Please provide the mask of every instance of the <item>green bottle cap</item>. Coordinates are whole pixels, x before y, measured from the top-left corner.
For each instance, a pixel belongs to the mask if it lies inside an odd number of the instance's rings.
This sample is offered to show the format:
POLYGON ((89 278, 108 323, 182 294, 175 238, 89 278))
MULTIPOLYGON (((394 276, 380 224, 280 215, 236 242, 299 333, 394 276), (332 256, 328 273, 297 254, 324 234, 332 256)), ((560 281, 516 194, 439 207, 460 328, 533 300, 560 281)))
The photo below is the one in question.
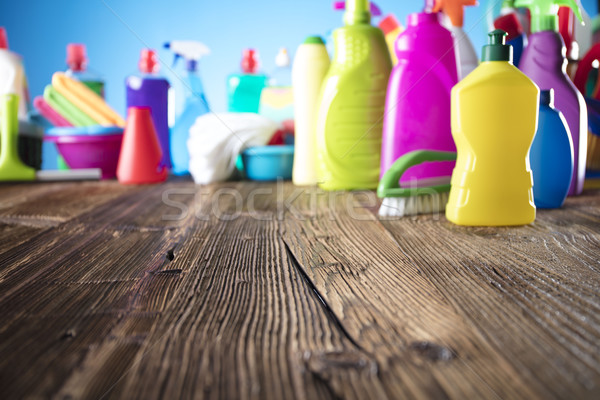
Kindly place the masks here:
POLYGON ((306 44, 317 44, 322 45, 324 44, 324 40, 319 36, 308 36, 304 41, 303 43, 306 44))
POLYGON ((504 31, 500 29, 496 29, 488 34, 488 44, 483 47, 482 62, 491 61, 504 61, 512 63, 513 61, 513 49, 511 45, 506 45, 505 41, 508 34, 504 31))

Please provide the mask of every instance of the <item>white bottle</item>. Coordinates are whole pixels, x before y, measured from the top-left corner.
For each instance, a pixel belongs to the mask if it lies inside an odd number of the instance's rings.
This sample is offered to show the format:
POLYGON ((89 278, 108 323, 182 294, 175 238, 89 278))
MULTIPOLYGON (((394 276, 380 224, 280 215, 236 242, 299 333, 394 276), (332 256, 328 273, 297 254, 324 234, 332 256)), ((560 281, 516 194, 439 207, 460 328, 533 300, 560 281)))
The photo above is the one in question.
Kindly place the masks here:
POLYGON ((318 99, 322 83, 330 65, 330 58, 322 38, 318 36, 309 36, 299 47, 296 53, 292 69, 292 83, 294 99, 295 121, 295 148, 292 179, 295 185, 314 185, 318 182, 316 163, 316 124, 318 99))
POLYGON ((461 80, 471 73, 480 64, 472 42, 464 31, 462 27, 456 26, 451 26, 450 29, 454 38, 458 68, 459 80, 461 80))
POLYGON ((579 5, 583 20, 583 23, 577 20, 576 19, 575 24, 574 31, 575 39, 579 47, 579 57, 580 59, 584 57, 593 45, 593 34, 592 21, 589 15, 583 7, 580 0, 577 0, 578 5, 579 5))
POLYGON ((479 59, 472 43, 468 36, 463 29, 464 17, 464 6, 474 5, 478 4, 473 0, 467 0, 462 7, 457 9, 449 6, 455 4, 447 0, 443 1, 438 0, 433 11, 444 11, 442 19, 442 24, 453 33, 455 52, 458 70, 459 80, 461 80, 471 73, 479 64, 479 59))
POLYGON ((4 28, 0 26, 0 95, 11 94, 15 94, 19 97, 18 118, 21 120, 28 120, 28 101, 29 97, 27 87, 26 78, 22 61, 20 56, 8 50, 8 43, 6 37, 6 32, 4 28))

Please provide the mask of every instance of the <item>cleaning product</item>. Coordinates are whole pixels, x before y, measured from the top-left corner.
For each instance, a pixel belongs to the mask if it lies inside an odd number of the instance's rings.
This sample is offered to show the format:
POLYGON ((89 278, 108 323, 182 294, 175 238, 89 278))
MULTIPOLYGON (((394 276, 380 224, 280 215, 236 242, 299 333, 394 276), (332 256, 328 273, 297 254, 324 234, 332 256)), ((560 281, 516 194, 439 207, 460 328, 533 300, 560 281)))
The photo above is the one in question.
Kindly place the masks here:
POLYGON ((454 44, 459 70, 459 79, 464 78, 478 66, 479 62, 476 52, 469 38, 463 29, 464 19, 464 7, 477 5, 477 0, 436 0, 436 4, 432 11, 436 12, 441 11, 450 19, 450 29, 454 38, 454 44))
POLYGON ((97 125, 99 123, 86 114, 67 99, 51 85, 46 85, 43 95, 43 98, 48 105, 72 125, 77 127, 97 125))
POLYGON ((145 184, 162 182, 166 180, 168 172, 165 166, 160 164, 164 162, 162 151, 154 125, 150 107, 145 106, 139 107, 133 106, 128 108, 127 123, 123 134, 123 138, 117 166, 116 174, 119 182, 125 184, 145 184))
POLYGON ((537 128, 539 104, 539 89, 532 81, 512 64, 512 47, 505 44, 505 31, 495 30, 489 34, 489 44, 483 48, 482 64, 452 89, 452 132, 457 148, 457 163, 452 175, 451 186, 446 212, 447 219, 458 225, 494 226, 529 224, 534 221, 536 212, 533 196, 531 172, 529 166, 528 153, 537 128))
POLYGON ((559 7, 558 14, 558 31, 562 38, 566 48, 566 57, 569 61, 568 71, 572 63, 577 61, 580 55, 578 42, 576 42, 575 33, 576 18, 572 10, 568 7, 559 7))
POLYGON ((590 78, 593 72, 597 72, 597 68, 594 68, 594 64, 600 60, 600 43, 596 43, 580 61, 574 78, 574 83, 578 90, 586 97, 597 98, 599 92, 598 80, 591 85, 591 90, 588 90, 588 83, 590 82, 590 78))
MULTIPOLYGON (((517 18, 526 36, 529 36, 531 33, 531 16, 528 9, 520 9, 515 7, 515 0, 503 0, 500 5, 500 9, 499 16, 502 16, 512 14, 517 18)), ((499 4, 497 1, 493 4, 499 4)))
POLYGON ((320 36, 309 36, 298 48, 294 58, 292 73, 292 80, 295 118, 295 149, 292 178, 295 185, 314 185, 318 182, 316 163, 316 130, 317 102, 323 81, 331 63, 324 42, 320 36))
POLYGON ((48 104, 45 99, 41 96, 36 96, 34 99, 34 106, 41 115, 49 122, 53 125, 57 127, 68 127, 73 125, 59 113, 48 104))
POLYGON ((276 122, 255 113, 208 113, 198 118, 190 130, 189 148, 190 154, 190 172, 196 184, 207 184, 226 180, 232 177, 236 170, 236 162, 244 149, 257 146, 264 146, 280 127, 276 122))
POLYGON ((52 87, 76 107, 99 124, 107 126, 114 125, 122 127, 126 124, 121 116, 116 113, 102 98, 83 83, 68 77, 64 73, 56 72, 52 78, 52 87))
POLYGON ((570 6, 581 20, 579 8, 574 0, 516 0, 515 7, 529 7, 532 15, 532 34, 529 38, 529 43, 524 52, 519 67, 526 74, 542 89, 555 89, 555 108, 562 113, 567 121, 571 135, 574 148, 574 170, 569 195, 576 195, 581 193, 584 184, 587 146, 587 111, 584 99, 567 75, 564 43, 558 31, 557 18, 558 5, 570 6))
POLYGON ((576 0, 580 9, 582 18, 583 24, 575 23, 575 39, 578 44, 579 48, 579 53, 582 57, 590 50, 594 43, 593 36, 593 24, 592 20, 590 16, 586 11, 582 4, 581 0, 576 0))
POLYGON ((527 37, 515 11, 507 14, 499 16, 494 22, 495 29, 500 29, 506 31, 508 35, 506 41, 507 45, 511 45, 513 47, 514 59, 514 65, 517 66, 520 64, 521 57, 524 49, 527 45, 527 37))
POLYGON ((9 50, 6 31, 4 27, 0 27, 0 95, 7 94, 15 94, 19 97, 18 114, 18 118, 24 120, 28 120, 29 102, 29 95, 24 67, 20 56, 9 50))
POLYGON ((150 49, 142 49, 138 66, 141 74, 129 76, 126 80, 126 104, 128 109, 131 107, 149 107, 162 152, 161 166, 165 166, 167 169, 171 169, 170 145, 168 119, 169 107, 168 102, 169 82, 159 74, 160 65, 155 51, 150 49))
POLYGON ((100 171, 96 169, 81 171, 76 170, 66 171, 37 171, 32 167, 25 164, 19 156, 18 143, 19 128, 18 115, 19 100, 17 95, 11 94, 0 95, 0 181, 23 181, 44 180, 48 181, 65 180, 99 179, 100 175, 100 171))
MULTIPOLYGON (((393 69, 388 84, 381 154, 381 177, 385 174, 389 167, 402 155, 415 150, 431 150, 455 152, 456 148, 452 136, 450 121, 450 95, 452 87, 458 82, 457 65, 454 51, 447 51, 453 48, 453 35, 440 24, 440 14, 423 12, 409 15, 406 29, 396 40, 396 50, 399 62, 393 69)), ((454 167, 454 162, 428 163, 413 167, 403 175, 402 185, 432 177, 450 176, 454 167)))
POLYGON ((450 189, 450 179, 443 177, 432 179, 421 180, 420 186, 400 187, 399 183, 404 175, 408 170, 424 163, 451 161, 456 161, 456 152, 440 152, 424 150, 415 150, 402 155, 385 173, 380 180, 376 195, 384 200, 379 209, 379 215, 385 217, 399 217, 439 212, 444 210, 448 200, 448 193, 450 189))
POLYGON ((65 73, 66 76, 73 78, 81 82, 101 97, 104 98, 104 81, 99 75, 87 69, 88 60, 86 52, 86 47, 84 44, 74 43, 67 44, 67 57, 66 61, 68 69, 65 73))
POLYGON ((276 121, 281 122, 294 119, 294 104, 292 91, 291 74, 291 61, 286 48, 280 48, 275 60, 276 68, 269 80, 268 86, 263 88, 260 95, 259 114, 276 121))
POLYGON ((600 101, 593 99, 586 99, 588 109, 589 121, 588 148, 587 161, 587 171, 586 176, 594 176, 600 178, 600 101))
POLYGON ((392 64, 395 65, 399 62, 398 61, 395 50, 395 42, 399 34, 402 32, 403 28, 396 18, 394 14, 389 14, 379 22, 379 28, 383 31, 390 55, 392 60, 392 64))
POLYGON ((386 88, 392 65, 385 39, 381 30, 370 25, 369 0, 346 0, 345 26, 337 29, 333 33, 335 49, 333 60, 324 81, 318 104, 317 130, 317 163, 319 174, 319 185, 325 190, 376 188, 379 180, 381 140, 382 135, 386 88))
POLYGON ((582 56, 588 52, 593 44, 592 39, 592 22, 589 16, 581 5, 580 1, 576 0, 580 10, 583 24, 579 24, 572 9, 568 7, 563 6, 559 8, 558 15, 558 23, 559 31, 565 44, 567 51, 566 55, 568 60, 567 75, 573 78, 578 67, 578 62, 582 56))
POLYGON ((19 101, 18 96, 13 94, 5 94, 1 96, 1 112, 0 117, 2 121, 0 132, 0 181, 27 181, 34 180, 36 175, 35 169, 24 164, 19 157, 18 152, 18 121, 17 117, 18 113, 19 101))
POLYGON ((540 101, 540 108, 538 128, 529 155, 534 184, 533 188, 535 205, 539 208, 557 208, 561 207, 567 195, 571 183, 573 168, 573 146, 566 122, 562 114, 553 108, 554 94, 552 90, 541 90, 540 101))
POLYGON ((259 71, 259 56, 257 51, 253 49, 244 49, 241 65, 242 72, 229 75, 227 79, 228 112, 252 112, 257 113, 259 110, 261 92, 268 82, 267 76, 259 71))
POLYGON ((172 41, 164 45, 175 53, 175 60, 182 58, 186 60, 186 74, 184 80, 185 89, 187 93, 183 110, 177 119, 171 130, 170 143, 170 147, 172 166, 172 172, 177 175, 182 175, 188 173, 189 167, 189 153, 187 145, 190 128, 198 117, 209 112, 209 105, 206 99, 201 79, 197 69, 198 63, 202 57, 209 54, 210 50, 204 44, 194 41, 172 41))

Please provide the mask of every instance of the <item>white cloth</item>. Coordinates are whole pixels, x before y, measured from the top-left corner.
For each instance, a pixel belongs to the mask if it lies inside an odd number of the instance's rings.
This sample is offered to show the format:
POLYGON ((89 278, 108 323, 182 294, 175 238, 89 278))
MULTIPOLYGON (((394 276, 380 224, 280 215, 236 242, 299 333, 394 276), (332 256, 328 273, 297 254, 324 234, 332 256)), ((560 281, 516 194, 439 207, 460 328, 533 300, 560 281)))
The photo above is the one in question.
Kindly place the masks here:
POLYGON ((278 123, 255 113, 209 113, 199 117, 190 129, 190 133, 187 144, 190 157, 189 170, 196 184, 205 184, 227 180, 235 172, 236 159, 243 150, 249 147, 266 145, 280 126, 278 123))

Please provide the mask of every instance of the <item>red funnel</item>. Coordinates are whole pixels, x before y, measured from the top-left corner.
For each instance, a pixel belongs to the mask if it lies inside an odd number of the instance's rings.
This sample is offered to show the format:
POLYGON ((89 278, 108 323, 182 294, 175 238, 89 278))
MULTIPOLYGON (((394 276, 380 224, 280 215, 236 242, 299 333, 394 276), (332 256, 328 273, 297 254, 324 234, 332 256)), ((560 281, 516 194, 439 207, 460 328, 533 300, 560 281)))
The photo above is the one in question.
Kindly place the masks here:
POLYGON ((164 166, 160 166, 162 156, 162 152, 151 116, 149 107, 129 107, 128 113, 119 160, 117 168, 117 177, 120 183, 129 184, 139 184, 163 182, 167 176, 167 170, 164 166))

